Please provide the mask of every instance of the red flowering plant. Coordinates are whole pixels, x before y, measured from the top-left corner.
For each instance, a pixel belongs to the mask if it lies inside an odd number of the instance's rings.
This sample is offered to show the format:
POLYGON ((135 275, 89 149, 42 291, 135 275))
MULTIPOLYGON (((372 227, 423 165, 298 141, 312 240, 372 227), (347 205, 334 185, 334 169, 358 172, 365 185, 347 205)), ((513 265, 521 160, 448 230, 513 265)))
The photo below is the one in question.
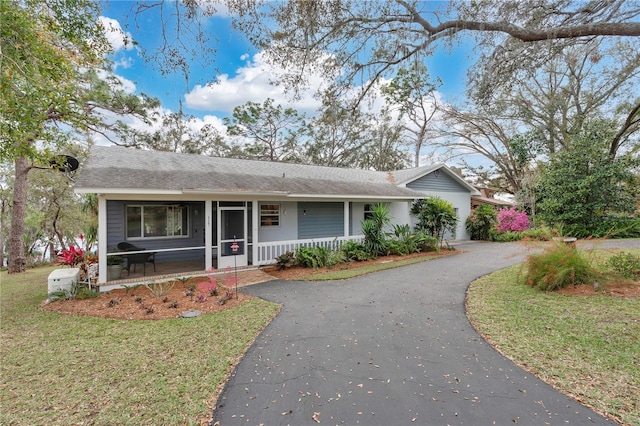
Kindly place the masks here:
POLYGON ((84 260, 84 251, 80 247, 70 246, 70 247, 61 251, 58 255, 58 263, 62 265, 75 266, 83 262, 84 260))

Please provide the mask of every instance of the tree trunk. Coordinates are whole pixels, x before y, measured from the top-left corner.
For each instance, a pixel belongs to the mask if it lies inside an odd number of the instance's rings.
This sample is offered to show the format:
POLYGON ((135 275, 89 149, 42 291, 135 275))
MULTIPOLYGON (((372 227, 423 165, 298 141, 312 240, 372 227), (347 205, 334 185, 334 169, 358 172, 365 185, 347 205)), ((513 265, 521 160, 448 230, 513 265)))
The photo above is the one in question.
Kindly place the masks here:
MULTIPOLYGON (((0 267, 5 267, 4 259, 5 261, 5 242, 4 233, 0 231, 0 267)), ((0 203, 0 230, 5 229, 5 221, 4 221, 6 210, 7 203, 3 199, 0 203)))
POLYGON ((30 169, 27 158, 23 156, 18 156, 15 161, 15 177, 12 216, 9 240, 9 254, 8 273, 19 273, 25 271, 26 259, 23 238, 25 223, 27 192, 27 183, 28 173, 30 169))

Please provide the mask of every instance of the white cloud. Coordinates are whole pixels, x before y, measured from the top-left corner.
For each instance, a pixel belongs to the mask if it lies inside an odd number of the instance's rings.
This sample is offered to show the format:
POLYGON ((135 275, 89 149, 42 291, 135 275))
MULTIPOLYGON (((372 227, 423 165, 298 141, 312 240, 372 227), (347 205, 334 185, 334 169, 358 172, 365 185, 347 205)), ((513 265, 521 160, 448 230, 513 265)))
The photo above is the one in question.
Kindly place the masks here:
POLYGON ((131 50, 134 46, 132 42, 133 38, 131 33, 124 31, 117 20, 111 18, 100 16, 98 19, 104 28, 106 37, 112 48, 114 53, 120 50, 131 50))
MULTIPOLYGON (((310 87, 314 88, 303 93, 300 100, 293 102, 285 92, 285 88, 271 84, 279 72, 265 61, 263 52, 253 56, 253 61, 238 69, 235 76, 224 74, 218 78, 218 82, 205 85, 196 85, 193 90, 185 95, 186 105, 197 110, 227 113, 231 113, 234 107, 244 104, 249 101, 261 103, 268 98, 274 99, 275 103, 288 107, 294 107, 300 111, 311 112, 316 110, 322 103, 313 97, 315 90, 326 83, 325 79, 320 76, 314 76, 310 77, 311 82, 310 87)), ((244 60, 248 55, 241 55, 244 60)))
POLYGON ((135 93, 136 89, 136 85, 134 82, 123 77, 112 73, 110 71, 102 70, 97 70, 97 74, 100 79, 107 81, 109 81, 112 86, 118 90, 123 90, 126 94, 131 94, 135 93), (118 83, 116 88, 116 85, 113 79, 117 80, 118 83))

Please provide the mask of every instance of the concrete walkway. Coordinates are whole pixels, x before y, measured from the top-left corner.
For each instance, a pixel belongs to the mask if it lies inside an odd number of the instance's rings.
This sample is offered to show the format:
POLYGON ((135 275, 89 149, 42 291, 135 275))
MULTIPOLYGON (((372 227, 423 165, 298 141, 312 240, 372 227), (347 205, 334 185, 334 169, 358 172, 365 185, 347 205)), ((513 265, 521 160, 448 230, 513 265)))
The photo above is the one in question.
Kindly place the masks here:
POLYGON ((222 426, 236 424, 261 425, 411 425, 556 425, 615 424, 553 389, 499 354, 478 335, 467 320, 464 307, 465 293, 470 282, 483 275, 522 261, 528 255, 525 246, 520 244, 467 243, 457 247, 465 253, 338 282, 295 282, 273 281, 244 288, 246 292, 283 304, 283 310, 250 348, 219 399, 213 422, 222 426))

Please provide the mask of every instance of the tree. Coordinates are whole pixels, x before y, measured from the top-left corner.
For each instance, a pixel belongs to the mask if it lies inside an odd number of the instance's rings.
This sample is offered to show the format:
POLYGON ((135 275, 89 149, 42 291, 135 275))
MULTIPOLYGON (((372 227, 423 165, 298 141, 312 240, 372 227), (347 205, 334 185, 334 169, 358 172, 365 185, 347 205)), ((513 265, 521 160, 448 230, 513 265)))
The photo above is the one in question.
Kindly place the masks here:
POLYGON ((382 91, 390 102, 399 106, 400 115, 408 121, 404 126, 405 130, 414 144, 414 166, 419 168, 421 150, 430 133, 430 124, 437 110, 435 93, 437 86, 441 84, 439 80, 434 84, 429 82, 429 77, 423 64, 416 61, 412 69, 400 69, 396 77, 388 84, 383 87, 382 91))
POLYGON ((122 140, 113 142, 118 145, 143 149, 215 156, 226 156, 230 148, 225 142, 223 137, 213 125, 207 124, 199 128, 195 128, 195 120, 193 116, 185 115, 180 111, 175 113, 169 113, 163 116, 160 129, 152 131, 133 131, 126 134, 122 140))
POLYGON ((404 146, 404 142, 402 138, 403 129, 402 124, 399 120, 392 117, 387 110, 383 110, 378 116, 371 116, 367 122, 369 126, 368 132, 365 136, 370 142, 366 145, 359 162, 353 166, 365 169, 369 169, 381 171, 389 171, 403 169, 410 163, 409 155, 404 146))
POLYGON ((322 108, 318 111, 318 115, 312 120, 308 128, 305 145, 305 158, 309 163, 336 167, 352 167, 361 162, 362 152, 366 151, 369 141, 366 136, 368 128, 367 117, 360 109, 342 105, 341 101, 334 95, 324 97, 322 108))
POLYGON ((549 0, 523 4, 498 0, 482 2, 455 1, 436 9, 428 9, 423 2, 412 0, 380 1, 318 0, 280 2, 227 0, 227 4, 238 30, 248 33, 250 39, 258 48, 267 49, 269 60, 288 72, 282 76, 282 81, 290 88, 306 87, 308 70, 315 68, 324 75, 339 75, 338 81, 347 91, 363 82, 362 98, 384 77, 392 77, 398 68, 421 56, 430 54, 439 43, 454 43, 462 33, 471 33, 486 41, 493 34, 493 51, 500 52, 506 42, 512 41, 529 46, 547 46, 552 41, 580 42, 592 37, 605 36, 640 36, 640 22, 633 21, 640 13, 640 6, 635 2, 618 1, 579 3, 562 0, 549 0))
MULTIPOLYGON (((542 64, 525 63, 512 71, 509 77, 511 82, 498 85, 484 81, 481 76, 471 82, 472 99, 481 112, 489 104, 493 116, 536 130, 540 145, 540 152, 549 155, 561 150, 569 150, 571 138, 580 131, 585 121, 605 117, 617 123, 618 130, 612 134, 609 143, 609 153, 614 157, 640 126, 640 96, 635 89, 640 75, 640 38, 617 41, 598 39, 588 40, 581 44, 566 47, 542 64), (484 89, 481 84, 492 84, 490 89, 484 89)), ((478 63, 476 68, 482 68, 482 64, 478 63)))
POLYGON ((424 232, 436 238, 439 242, 441 246, 447 233, 455 236, 458 219, 454 207, 451 203, 436 196, 432 196, 414 201, 409 212, 419 220, 415 227, 417 231, 424 232))
POLYGON ((232 151, 232 155, 248 158, 270 161, 277 161, 296 162, 301 156, 300 138, 305 130, 304 116, 299 115, 294 108, 284 108, 280 105, 274 106, 273 99, 269 98, 261 104, 250 101, 243 105, 234 108, 231 118, 224 117, 224 121, 229 135, 240 137, 250 142, 246 145, 241 143, 238 150, 232 151))
POLYGON ((7 0, 0 3, 0 110, 0 160, 14 162, 15 178, 13 189, 12 220, 9 241, 9 273, 23 272, 26 260, 23 249, 24 222, 26 211, 28 173, 35 164, 48 164, 54 154, 74 139, 73 132, 97 132, 107 137, 126 131, 127 127, 121 122, 107 119, 108 114, 133 114, 145 120, 147 108, 157 106, 158 102, 143 95, 139 97, 127 94, 121 88, 119 80, 114 77, 101 77, 97 70, 109 69, 105 56, 109 49, 103 30, 98 22, 99 4, 90 0, 67 2, 28 0, 23 1, 7 0))
MULTIPOLYGON (((536 132, 532 131, 522 134, 518 134, 517 120, 502 119, 494 109, 489 106, 477 111, 463 111, 452 105, 442 105, 441 109, 443 126, 440 130, 441 136, 445 138, 432 144, 445 148, 451 155, 479 155, 492 162, 491 171, 485 178, 486 183, 503 191, 515 194, 521 189, 522 181, 528 170, 531 162, 538 153, 536 132)), ((482 170, 463 161, 468 169, 476 175, 483 176, 482 170)))
POLYGON ((541 177, 536 188, 538 217, 551 226, 561 224, 580 236, 589 235, 607 215, 630 214, 635 210, 635 201, 638 194, 637 180, 631 169, 639 166, 640 162, 629 154, 612 158, 608 151, 608 142, 616 130, 610 121, 601 120, 586 123, 582 131, 571 140, 575 152, 563 151, 556 154, 548 166, 543 168, 541 177))

